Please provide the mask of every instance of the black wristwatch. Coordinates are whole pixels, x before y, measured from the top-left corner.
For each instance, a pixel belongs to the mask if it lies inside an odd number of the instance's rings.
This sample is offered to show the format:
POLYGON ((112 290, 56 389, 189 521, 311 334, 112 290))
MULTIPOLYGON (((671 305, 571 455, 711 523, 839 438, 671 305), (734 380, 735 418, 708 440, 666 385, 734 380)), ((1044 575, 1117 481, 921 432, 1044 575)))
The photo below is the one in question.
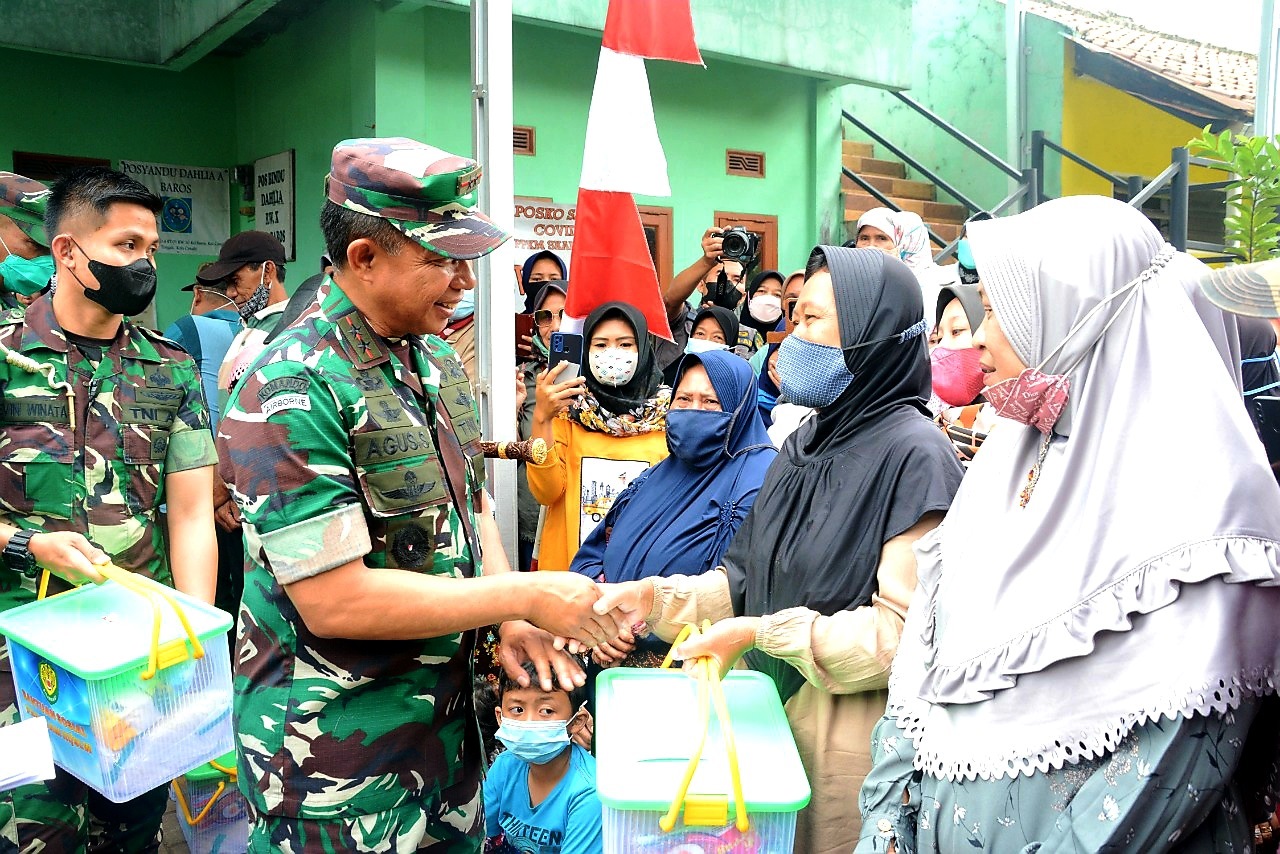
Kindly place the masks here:
POLYGON ((30 530, 20 530, 12 535, 2 552, 5 565, 11 570, 21 573, 28 578, 35 578, 38 574, 39 570, 36 559, 30 550, 29 543, 33 536, 38 532, 30 530))

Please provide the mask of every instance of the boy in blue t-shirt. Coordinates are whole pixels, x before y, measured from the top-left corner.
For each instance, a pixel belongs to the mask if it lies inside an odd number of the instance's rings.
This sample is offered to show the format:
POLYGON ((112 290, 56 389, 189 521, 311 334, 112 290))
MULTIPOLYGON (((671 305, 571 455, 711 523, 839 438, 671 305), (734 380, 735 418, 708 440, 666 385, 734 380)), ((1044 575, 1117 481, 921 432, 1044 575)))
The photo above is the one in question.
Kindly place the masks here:
POLYGON ((530 687, 522 688, 503 671, 498 682, 497 737, 507 749, 495 759, 483 787, 487 828, 486 852, 497 854, 600 854, 602 850, 602 808, 596 793, 595 761, 588 751, 570 741, 568 726, 581 710, 581 688, 571 694, 558 689, 542 692, 536 671, 530 663, 525 668, 530 677, 530 687))

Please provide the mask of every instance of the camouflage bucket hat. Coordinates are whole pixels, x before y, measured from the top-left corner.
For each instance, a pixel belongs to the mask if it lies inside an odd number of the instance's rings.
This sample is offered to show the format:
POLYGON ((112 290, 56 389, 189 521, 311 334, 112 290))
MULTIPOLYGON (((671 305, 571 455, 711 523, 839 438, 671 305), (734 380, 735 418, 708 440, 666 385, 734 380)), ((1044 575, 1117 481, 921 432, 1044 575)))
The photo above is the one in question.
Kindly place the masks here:
POLYGON ((50 190, 42 183, 11 172, 0 171, 0 215, 9 217, 31 239, 42 246, 48 248, 48 240, 44 225, 44 215, 50 190))
POLYGON ((482 169, 474 160, 451 154, 408 138, 354 138, 340 142, 333 150, 331 170, 325 181, 328 200, 345 208, 386 219, 408 237, 433 252, 450 258, 471 260, 486 255, 507 240, 510 235, 473 207, 482 169))

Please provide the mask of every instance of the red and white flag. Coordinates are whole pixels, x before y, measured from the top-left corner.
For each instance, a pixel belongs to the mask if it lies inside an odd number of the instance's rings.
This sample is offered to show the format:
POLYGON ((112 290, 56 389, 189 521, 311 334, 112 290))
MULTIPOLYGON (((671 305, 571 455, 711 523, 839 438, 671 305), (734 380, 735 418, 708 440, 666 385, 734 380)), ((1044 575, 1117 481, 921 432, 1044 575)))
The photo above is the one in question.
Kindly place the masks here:
POLYGON ((568 329, 578 325, 596 307, 610 301, 625 301, 644 313, 652 333, 672 339, 662 295, 633 195, 670 196, 665 156, 658 135, 644 61, 648 58, 703 64, 694 39, 690 0, 610 0, 588 120, 574 230, 574 246, 569 277, 570 287, 565 311, 568 329))

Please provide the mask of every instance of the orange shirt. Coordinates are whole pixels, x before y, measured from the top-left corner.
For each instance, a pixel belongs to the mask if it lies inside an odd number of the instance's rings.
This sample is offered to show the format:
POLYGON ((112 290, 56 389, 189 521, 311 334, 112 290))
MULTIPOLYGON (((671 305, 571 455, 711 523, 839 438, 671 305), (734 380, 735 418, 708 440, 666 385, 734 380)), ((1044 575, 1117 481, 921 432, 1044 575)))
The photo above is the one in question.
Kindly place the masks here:
POLYGON ((539 570, 567 570, 580 544, 605 515, 619 493, 639 474, 668 455, 664 431, 657 431, 624 437, 591 431, 566 418, 558 417, 552 422, 554 440, 543 465, 528 463, 526 469, 531 493, 546 509, 537 560, 539 570))

